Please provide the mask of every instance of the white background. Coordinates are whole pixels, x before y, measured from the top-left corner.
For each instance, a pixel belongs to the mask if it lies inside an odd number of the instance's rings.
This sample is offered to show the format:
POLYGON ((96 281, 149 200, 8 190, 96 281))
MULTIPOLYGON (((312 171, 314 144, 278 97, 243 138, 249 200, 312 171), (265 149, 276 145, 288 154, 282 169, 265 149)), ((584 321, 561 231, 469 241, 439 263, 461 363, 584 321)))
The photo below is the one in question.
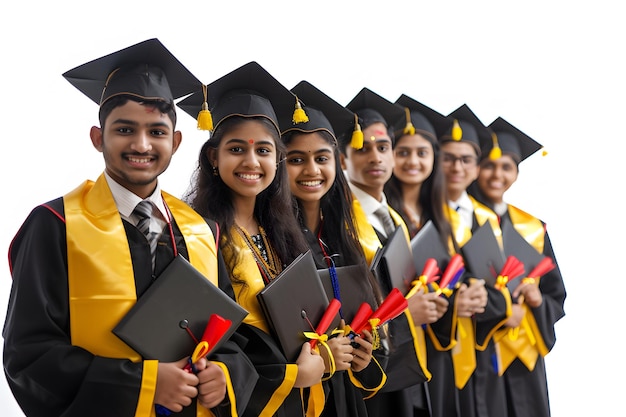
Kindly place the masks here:
MULTIPOLYGON (((91 125, 97 125, 97 106, 62 78, 61 73, 78 65, 152 37, 157 37, 205 84, 254 59, 290 88, 304 78, 344 105, 365 86, 394 102, 402 92, 446 115, 466 102, 486 125, 500 115, 544 145, 548 155, 534 155, 521 165, 520 177, 506 199, 546 221, 568 292, 565 317, 556 326, 558 340, 547 361, 553 416, 583 415, 612 416, 623 415, 623 376, 626 366, 620 351, 623 340, 622 310, 612 298, 621 297, 620 281, 626 277, 616 261, 623 258, 624 217, 622 211, 625 147, 626 60, 623 55, 626 30, 619 2, 611 1, 421 1, 222 1, 110 1, 102 2, 4 2, 0 30, 0 114, 1 128, 0 175, 3 205, 0 223, 0 252, 6 254, 11 239, 32 207, 68 192, 87 178, 95 180, 104 167, 100 154, 92 148, 88 134, 91 125)), ((179 126, 185 138, 169 169, 161 178, 164 189, 178 196, 185 190, 205 134, 196 130, 195 121, 180 111, 179 126)), ((22 416, 4 379, 0 377, 0 408, 5 416, 22 416)), ((0 317, 3 321, 11 280, 7 265, 0 269, 0 317)))

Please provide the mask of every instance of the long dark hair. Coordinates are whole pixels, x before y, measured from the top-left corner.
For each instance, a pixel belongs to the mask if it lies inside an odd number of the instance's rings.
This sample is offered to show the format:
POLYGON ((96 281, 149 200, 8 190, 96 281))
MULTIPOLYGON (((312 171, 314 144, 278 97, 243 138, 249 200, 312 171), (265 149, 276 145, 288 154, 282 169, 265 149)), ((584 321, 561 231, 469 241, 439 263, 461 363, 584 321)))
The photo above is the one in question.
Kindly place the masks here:
MULTIPOLYGON (((226 133, 245 121, 253 121, 262 124, 274 139, 277 147, 277 169, 275 178, 267 188, 257 195, 254 210, 254 215, 260 225, 264 228, 270 243, 284 265, 291 263, 297 256, 306 251, 308 247, 299 227, 294 211, 295 202, 290 191, 286 167, 284 166, 285 147, 273 123, 264 117, 248 117, 232 116, 220 123, 211 136, 202 146, 199 156, 198 164, 193 175, 190 186, 183 198, 200 214, 216 221, 221 229, 221 246, 235 249, 230 233, 235 221, 232 200, 232 191, 224 182, 219 175, 214 175, 214 171, 209 159, 209 150, 217 148, 226 133)), ((234 258, 228 265, 233 279, 232 271, 237 262, 234 258)), ((234 249, 231 253, 238 253, 234 249)))
MULTIPOLYGON (((347 180, 341 168, 340 154, 336 139, 327 131, 320 130, 315 132, 325 139, 332 146, 335 163, 335 179, 330 189, 320 200, 320 207, 323 217, 323 221, 321 237, 324 242, 333 253, 329 255, 339 255, 337 265, 361 265, 363 269, 363 276, 367 276, 371 284, 378 303, 382 300, 381 293, 376 280, 369 270, 364 252, 360 243, 352 203, 353 197, 347 180)), ((297 207, 296 214, 303 228, 306 223, 301 203, 296 197, 297 207)), ((302 132, 294 131, 283 135, 283 142, 287 144, 298 135, 307 134, 302 132)))
MULTIPOLYGON (((444 208, 447 204, 447 198, 444 173, 441 168, 441 156, 440 147, 437 141, 428 135, 421 135, 431 143, 434 154, 434 160, 432 173, 429 177, 425 179, 420 188, 420 192, 418 198, 418 203, 422 210, 420 218, 421 227, 430 219, 438 230, 442 242, 447 248, 451 241, 458 253, 458 248, 451 227, 444 214, 444 208)), ((418 230, 413 226, 404 207, 402 195, 402 185, 400 180, 393 174, 389 181, 385 184, 384 191, 386 197, 389 205, 399 213, 409 228, 412 237, 418 230)), ((396 145, 403 138, 400 135, 396 141, 396 145)))

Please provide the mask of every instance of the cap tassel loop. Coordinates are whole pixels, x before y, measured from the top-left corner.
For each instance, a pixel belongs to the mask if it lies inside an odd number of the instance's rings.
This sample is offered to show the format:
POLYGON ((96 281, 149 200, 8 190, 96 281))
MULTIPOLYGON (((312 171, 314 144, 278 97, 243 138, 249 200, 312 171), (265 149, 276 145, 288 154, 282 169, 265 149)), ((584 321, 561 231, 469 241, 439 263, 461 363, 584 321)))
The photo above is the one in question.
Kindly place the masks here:
POLYGON ((197 120, 197 127, 199 130, 212 131, 213 129, 213 122, 211 113, 208 108, 207 95, 207 86, 203 84, 202 89, 203 89, 204 101, 202 105, 202 108, 198 115, 197 120))
POLYGON ((498 142, 497 136, 495 132, 492 132, 491 137, 492 135, 492 140, 493 144, 492 148, 490 151, 489 155, 489 159, 494 160, 494 161, 502 157, 502 152, 498 142))
POLYGON ((458 121, 458 120, 455 119, 453 123, 451 134, 453 140, 458 141, 462 140, 462 133, 463 135, 462 129, 458 121))
POLYGON ((296 95, 296 102, 292 120, 294 124, 303 123, 305 123, 309 121, 309 119, 306 113, 302 107, 300 102, 296 95))
POLYGON ((409 108, 405 107, 406 122, 406 126, 404 127, 403 134, 408 135, 414 135, 415 133, 415 128, 411 121, 410 112, 409 108))
POLYGON ((360 125, 358 122, 358 117, 355 113, 354 118, 355 116, 355 128, 352 134, 351 141, 351 147, 355 149, 359 149, 363 148, 363 144, 364 140, 363 133, 361 129, 360 125))

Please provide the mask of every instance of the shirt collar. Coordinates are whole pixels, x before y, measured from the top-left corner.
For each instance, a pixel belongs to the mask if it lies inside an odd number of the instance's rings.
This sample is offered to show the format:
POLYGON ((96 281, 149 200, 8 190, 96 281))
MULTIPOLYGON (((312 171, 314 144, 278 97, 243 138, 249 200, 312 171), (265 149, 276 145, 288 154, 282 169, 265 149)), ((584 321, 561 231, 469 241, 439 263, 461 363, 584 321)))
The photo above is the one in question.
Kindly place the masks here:
POLYGON ((369 216, 375 212, 380 206, 388 207, 386 197, 383 192, 382 196, 382 200, 380 202, 373 197, 369 194, 350 182, 348 182, 351 190, 354 195, 358 200, 362 208, 367 216, 369 216))
MULTIPOLYGON (((104 173, 106 181, 111 191, 118 210, 123 218, 129 219, 134 209, 139 202, 143 200, 138 196, 127 189, 118 183, 105 172, 104 173)), ((158 181, 154 191, 150 196, 145 199, 151 201, 156 206, 163 217, 164 220, 168 218, 167 212, 165 206, 161 193, 160 184, 159 186, 158 181)))
POLYGON ((466 226, 471 229, 473 224, 473 215, 474 209, 473 204, 467 192, 464 191, 460 198, 455 201, 449 201, 449 205, 458 212, 461 219, 466 226))

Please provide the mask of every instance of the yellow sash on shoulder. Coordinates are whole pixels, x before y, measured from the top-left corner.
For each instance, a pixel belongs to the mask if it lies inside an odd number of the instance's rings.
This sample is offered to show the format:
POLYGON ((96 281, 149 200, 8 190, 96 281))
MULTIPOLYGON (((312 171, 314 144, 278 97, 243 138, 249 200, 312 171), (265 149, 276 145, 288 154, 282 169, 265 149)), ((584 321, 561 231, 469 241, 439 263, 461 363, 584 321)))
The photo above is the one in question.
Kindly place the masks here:
POLYGON ((353 209, 359 240, 365 254, 368 265, 371 263, 378 249, 382 247, 379 239, 373 227, 369 222, 365 213, 358 199, 353 197, 353 209))
MULTIPOLYGON (((357 226, 357 231, 361 245, 366 255, 367 264, 371 264, 373 258, 376 252, 382 245, 374 228, 369 222, 365 213, 357 198, 353 198, 353 209, 357 226)), ((404 313, 408 320, 410 329, 413 337, 414 349, 416 353, 416 358, 423 372, 428 379, 431 379, 431 374, 427 368, 427 362, 425 338, 423 327, 414 325, 410 314, 407 308, 404 313)), ((398 225, 402 228, 408 243, 410 243, 410 236, 406 225, 401 217, 396 211, 389 207, 390 214, 396 225, 398 225)))
MULTIPOLYGON (((82 347, 96 355, 114 358, 129 359, 136 363, 142 360, 140 356, 110 331, 136 302, 135 280, 129 246, 122 221, 103 173, 96 182, 86 181, 74 190, 64 196, 64 203, 67 235, 68 275, 71 338, 73 345, 82 347)), ((210 228, 203 219, 183 202, 163 192, 163 198, 180 227, 186 242, 191 263, 217 286, 217 259, 214 238, 210 228)), ((157 361, 144 361, 144 372, 139 402, 136 416, 154 415, 153 399, 156 380, 157 361)), ((206 409, 198 406, 198 416, 211 415, 206 409)))
MULTIPOLYGON (((534 369, 539 355, 545 356, 548 351, 532 311, 527 305, 522 305, 525 313, 519 327, 499 330, 494 337, 497 344, 501 365, 498 373, 503 374, 513 361, 518 357, 530 372, 534 369)), ((545 230, 541 221, 528 213, 514 206, 508 205, 509 216, 515 228, 539 253, 543 253, 545 230)))
MULTIPOLYGON (((233 272, 235 279, 242 282, 232 282, 232 284, 237 302, 250 313, 244 318, 244 322, 260 329, 266 333, 270 333, 269 326, 256 296, 265 287, 265 283, 259 269, 253 254, 241 236, 233 226, 230 232, 235 248, 223 248, 223 256, 227 265, 234 265, 233 272)), ((276 390, 262 411, 261 415, 273 415, 280 407, 293 388, 297 375, 297 364, 286 364, 284 380, 280 387, 276 390)), ((324 408, 325 398, 321 381, 310 388, 306 416, 311 417, 318 417, 324 408)))

